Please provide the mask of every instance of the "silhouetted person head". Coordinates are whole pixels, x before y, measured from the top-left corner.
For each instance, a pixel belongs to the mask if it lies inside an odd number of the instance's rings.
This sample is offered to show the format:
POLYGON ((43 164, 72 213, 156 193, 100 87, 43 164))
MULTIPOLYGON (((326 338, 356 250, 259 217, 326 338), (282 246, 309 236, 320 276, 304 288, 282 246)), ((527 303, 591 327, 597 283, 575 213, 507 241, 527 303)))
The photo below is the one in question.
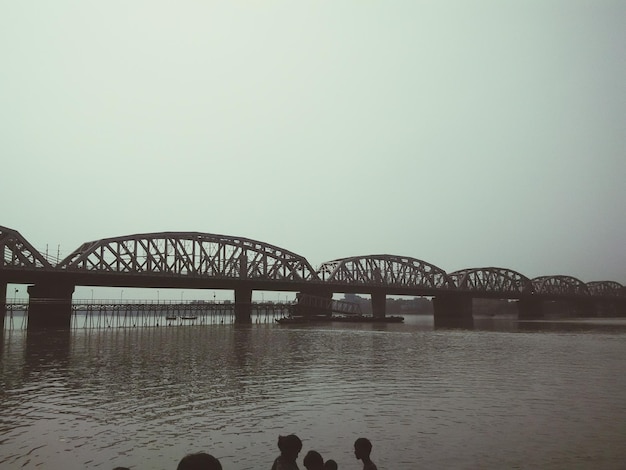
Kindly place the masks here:
POLYGON ((281 452, 281 454, 290 460, 294 460, 295 461, 298 455, 302 448, 302 443, 299 437, 294 434, 292 434, 285 436, 279 436, 278 441, 278 447, 281 452))
POLYGON ((324 470, 338 470, 338 465, 336 461, 332 459, 328 459, 324 464, 324 470))
POLYGON ((355 457, 360 460, 369 459, 370 454, 372 449, 372 445, 370 441, 366 438, 358 438, 354 444, 355 453, 355 457))
POLYGON ((190 454, 182 458, 177 467, 177 470, 222 470, 222 467, 218 459, 209 454, 202 452, 190 454))
POLYGON ((324 470, 324 464, 322 456, 318 452, 311 450, 306 455, 303 461, 304 466, 308 470, 324 470))

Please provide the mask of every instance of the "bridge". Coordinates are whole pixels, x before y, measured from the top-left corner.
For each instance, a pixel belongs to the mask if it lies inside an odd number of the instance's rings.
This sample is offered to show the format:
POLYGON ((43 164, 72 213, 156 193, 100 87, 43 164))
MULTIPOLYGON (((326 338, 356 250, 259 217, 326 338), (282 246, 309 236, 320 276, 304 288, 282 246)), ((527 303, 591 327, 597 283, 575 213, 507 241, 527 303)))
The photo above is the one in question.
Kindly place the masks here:
POLYGON ((29 284, 29 329, 64 328, 70 324, 72 295, 76 286, 212 289, 229 289, 234 291, 236 322, 251 322, 252 291, 292 291, 319 298, 331 299, 334 293, 370 294, 373 316, 385 316, 386 295, 428 296, 433 298, 435 325, 464 325, 472 319, 472 299, 477 298, 509 299, 519 302, 519 318, 541 318, 543 302, 555 301, 570 302, 580 311, 592 313, 599 307, 626 314, 626 288, 615 281, 584 282, 567 275, 543 276, 531 279, 511 269, 495 267, 470 268, 449 273, 433 264, 415 258, 386 254, 351 257, 324 262, 316 269, 302 256, 283 248, 247 238, 195 232, 165 232, 129 235, 98 240, 84 243, 62 260, 53 262, 37 250, 16 230, 0 226, 0 248, 4 252, 0 267, 0 287, 5 294, 0 297, 0 310, 3 323, 6 306, 6 289, 8 283, 29 284))

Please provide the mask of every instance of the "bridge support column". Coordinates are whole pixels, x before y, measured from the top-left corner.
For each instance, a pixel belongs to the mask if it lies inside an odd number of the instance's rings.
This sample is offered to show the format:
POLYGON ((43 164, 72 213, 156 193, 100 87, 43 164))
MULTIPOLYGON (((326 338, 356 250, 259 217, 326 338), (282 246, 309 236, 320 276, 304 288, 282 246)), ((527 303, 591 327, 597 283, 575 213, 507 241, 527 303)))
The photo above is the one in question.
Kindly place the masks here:
POLYGON ((0 282, 0 338, 3 334, 4 328, 4 324, 6 313, 6 296, 7 282, 0 282))
POLYGON ((434 323, 435 327, 453 328, 473 328, 472 297, 460 295, 444 295, 433 298, 434 316, 434 323))
POLYGON ((252 288, 238 288, 234 290, 235 304, 235 323, 247 324, 252 323, 251 317, 252 305, 252 288))
POLYGON ((524 298, 517 301, 518 307, 518 320, 528 320, 539 319, 544 318, 543 303, 540 299, 524 298))
POLYGON ((380 318, 384 318, 386 315, 386 292, 372 292, 371 295, 371 301, 372 311, 373 317, 380 318))
POLYGON ((71 325, 72 305, 72 296, 75 287, 72 285, 56 283, 46 283, 28 286, 29 299, 28 318, 28 330, 33 331, 49 329, 69 329, 71 325))

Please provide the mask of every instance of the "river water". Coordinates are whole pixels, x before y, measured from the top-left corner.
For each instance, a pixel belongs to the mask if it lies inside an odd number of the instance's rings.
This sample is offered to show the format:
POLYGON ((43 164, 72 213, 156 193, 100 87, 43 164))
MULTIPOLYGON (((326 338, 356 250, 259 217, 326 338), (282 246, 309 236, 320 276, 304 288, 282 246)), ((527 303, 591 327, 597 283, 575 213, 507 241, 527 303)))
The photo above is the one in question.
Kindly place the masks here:
POLYGON ((180 458, 189 452, 208 451, 220 459, 224 469, 269 469, 278 452, 276 442, 279 434, 297 433, 304 442, 298 463, 311 448, 338 462, 340 469, 361 469, 352 452, 355 438, 365 436, 373 442, 372 457, 380 469, 626 469, 626 319, 526 322, 509 319, 476 319, 474 329, 440 330, 433 327, 432 316, 407 316, 404 324, 375 325, 365 324, 278 325, 267 322, 243 326, 226 323, 140 328, 78 329, 63 333, 30 334, 20 329, 4 331, 0 362, 0 469, 109 469, 122 465, 135 469, 175 469, 180 458))

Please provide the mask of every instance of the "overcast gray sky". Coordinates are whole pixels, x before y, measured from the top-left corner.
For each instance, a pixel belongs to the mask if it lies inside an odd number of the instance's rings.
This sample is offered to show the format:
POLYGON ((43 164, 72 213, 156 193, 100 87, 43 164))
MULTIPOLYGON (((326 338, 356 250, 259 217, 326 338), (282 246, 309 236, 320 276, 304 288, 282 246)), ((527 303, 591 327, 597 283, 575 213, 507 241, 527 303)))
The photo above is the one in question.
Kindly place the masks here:
POLYGON ((613 280, 626 285, 626 184, 626 2, 605 0, 307 1, 57 1, 49 2, 5 1, 0 4, 0 86, 1 224, 20 231, 38 250, 68 254, 85 241, 137 233, 165 231, 193 231, 242 236, 274 244, 307 257, 313 266, 338 257, 386 253, 423 259, 449 272, 467 267, 496 266, 514 269, 529 277, 552 274, 569 274, 584 281, 613 280))

